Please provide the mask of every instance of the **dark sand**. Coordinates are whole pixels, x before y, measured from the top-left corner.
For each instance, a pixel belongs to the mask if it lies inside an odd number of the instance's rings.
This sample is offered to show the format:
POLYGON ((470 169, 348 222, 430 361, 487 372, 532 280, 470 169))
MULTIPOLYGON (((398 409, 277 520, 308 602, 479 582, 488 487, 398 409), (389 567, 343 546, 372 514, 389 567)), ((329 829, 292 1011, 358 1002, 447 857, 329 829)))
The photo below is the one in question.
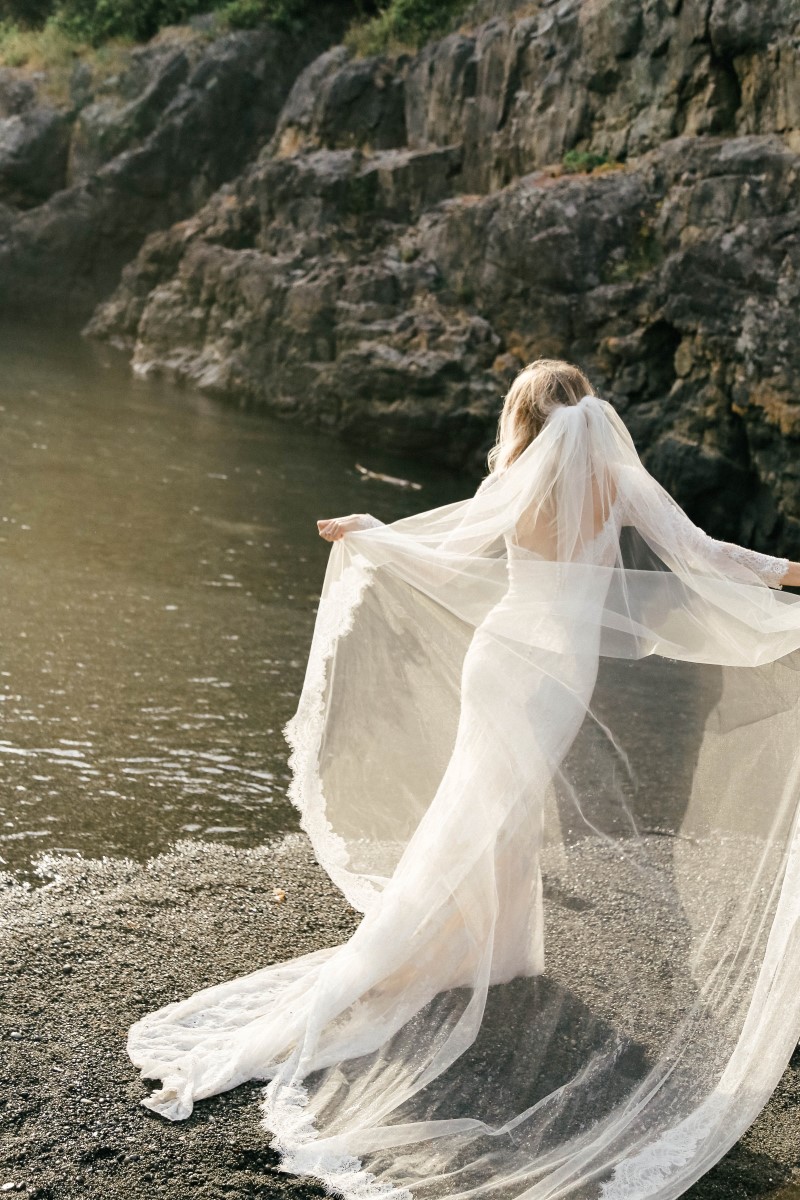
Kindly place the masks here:
MULTIPOLYGON (((268 1148, 269 1135, 258 1125, 260 1084, 247 1085, 198 1103, 190 1120, 171 1124, 138 1104, 152 1085, 143 1083, 124 1051, 127 1028, 143 1013, 204 986, 313 949, 344 941, 360 920, 316 864, 304 836, 292 835, 247 852, 213 844, 184 843, 144 865, 125 860, 84 861, 64 857, 47 860, 53 884, 27 889, 5 878, 0 896, 0 988, 3 994, 0 1021, 0 1195, 19 1193, 42 1200, 121 1198, 128 1200, 324 1196, 322 1188, 274 1170, 277 1155, 268 1148), (271 895, 277 885, 287 892, 280 904, 271 895)), ((800 1057, 797 1053, 760 1118, 725 1159, 686 1194, 693 1199, 769 1197, 800 1200, 800 1057)))

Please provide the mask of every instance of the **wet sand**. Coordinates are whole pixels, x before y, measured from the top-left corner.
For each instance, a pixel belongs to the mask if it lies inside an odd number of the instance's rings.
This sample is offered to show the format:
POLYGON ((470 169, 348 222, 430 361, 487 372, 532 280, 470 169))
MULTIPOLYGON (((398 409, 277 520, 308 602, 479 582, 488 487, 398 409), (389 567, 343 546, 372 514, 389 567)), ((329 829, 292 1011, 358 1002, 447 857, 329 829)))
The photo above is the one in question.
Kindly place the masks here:
MULTIPOLYGON (((46 887, 32 888, 0 878, 0 989, 3 999, 0 1021, 0 1190, 42 1200, 117 1200, 198 1200, 324 1196, 323 1188, 275 1171, 277 1155, 268 1148, 269 1135, 260 1127, 257 1100, 262 1085, 254 1083, 198 1103, 189 1121, 171 1124, 138 1104, 152 1084, 142 1082, 124 1050, 128 1026, 145 1012, 215 982, 348 938, 360 919, 315 863, 305 837, 295 833, 250 850, 186 841, 143 865, 121 859, 84 860, 63 856, 46 860, 46 887), (275 886, 287 893, 283 903, 272 898, 275 886)), ((723 1198, 800 1198, 800 1056, 797 1052, 765 1110, 735 1148, 686 1195, 696 1200, 723 1198)))

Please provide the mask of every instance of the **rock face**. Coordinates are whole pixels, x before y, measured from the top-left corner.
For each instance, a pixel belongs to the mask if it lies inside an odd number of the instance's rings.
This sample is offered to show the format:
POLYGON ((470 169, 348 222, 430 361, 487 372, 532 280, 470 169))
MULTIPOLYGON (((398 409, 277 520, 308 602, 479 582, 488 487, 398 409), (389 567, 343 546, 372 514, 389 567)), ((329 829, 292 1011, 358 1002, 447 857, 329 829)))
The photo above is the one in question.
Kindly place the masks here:
POLYGON ((0 311, 42 310, 86 317, 118 281, 121 267, 133 257, 149 230, 165 227, 195 211, 225 180, 235 177, 269 137, 297 72, 323 49, 342 25, 326 11, 315 29, 301 38, 272 29, 232 33, 210 41, 201 32, 168 35, 132 51, 116 76, 95 83, 88 65, 80 63, 72 75, 69 101, 58 107, 39 98, 36 84, 19 71, 0 70, 0 311))
POLYGON ((34 89, 19 88, 19 81, 7 78, 10 72, 0 71, 0 140, 0 202, 23 209, 39 205, 66 182, 70 123, 66 114, 53 106, 38 106, 34 89))
POLYGON ((794 322, 800 291, 800 88, 790 3, 774 4, 768 16, 731 0, 567 0, 516 5, 508 0, 504 12, 482 23, 479 4, 470 24, 415 55, 354 60, 342 45, 324 52, 299 75, 261 155, 191 218, 151 235, 86 330, 130 348, 137 373, 163 372, 219 395, 326 426, 350 438, 423 453, 456 468, 476 470, 492 438, 502 394, 519 366, 542 353, 578 361, 623 414, 649 467, 711 532, 800 556, 800 368, 794 322), (607 160, 590 172, 564 173, 561 159, 571 149, 607 160))
POLYGON ((292 48, 264 33, 231 37, 188 56, 178 47, 147 47, 126 82, 82 96, 65 163, 67 187, 21 215, 0 244, 0 295, 43 296, 42 263, 59 263, 61 296, 79 304, 106 291, 85 330, 131 350, 134 370, 188 380, 211 393, 326 427, 356 441, 381 441, 474 473, 493 438, 501 397, 520 365, 541 354, 562 356, 582 364, 598 390, 619 406, 649 467, 711 533, 800 557, 800 364, 794 327, 800 281, 800 71, 794 0, 756 6, 732 0, 479 0, 456 31, 416 53, 355 59, 344 45, 292 48), (243 131, 230 116, 230 96, 246 119, 243 131))

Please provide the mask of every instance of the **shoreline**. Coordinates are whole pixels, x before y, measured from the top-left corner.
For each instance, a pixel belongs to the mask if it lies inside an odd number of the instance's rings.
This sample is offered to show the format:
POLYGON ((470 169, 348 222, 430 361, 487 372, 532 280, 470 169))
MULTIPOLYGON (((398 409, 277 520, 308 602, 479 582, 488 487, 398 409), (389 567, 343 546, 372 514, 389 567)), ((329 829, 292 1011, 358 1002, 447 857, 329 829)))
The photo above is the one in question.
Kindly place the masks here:
MULTIPOLYGON (((149 1200, 188 1195, 195 1200, 285 1196, 304 1200, 325 1195, 323 1187, 275 1171, 277 1159, 259 1122, 258 1094, 263 1085, 255 1082, 200 1102, 187 1122, 168 1122, 145 1109, 138 1101, 158 1083, 143 1083, 124 1050, 127 1028, 145 1012, 215 982, 348 938, 360 920, 315 861, 305 835, 290 834, 248 851, 213 843, 183 841, 144 864, 125 859, 88 860, 49 854, 39 860, 53 882, 30 889, 5 876, 0 894, 0 986, 4 999, 0 1038, 0 1078, 5 1132, 0 1137, 0 1189, 36 1199, 149 1200), (287 894, 284 902, 272 899, 277 887, 287 894)), ((722 1161, 684 1194, 692 1200, 721 1200, 800 1197, 800 1052, 796 1052, 773 1096, 752 1127, 722 1161)))

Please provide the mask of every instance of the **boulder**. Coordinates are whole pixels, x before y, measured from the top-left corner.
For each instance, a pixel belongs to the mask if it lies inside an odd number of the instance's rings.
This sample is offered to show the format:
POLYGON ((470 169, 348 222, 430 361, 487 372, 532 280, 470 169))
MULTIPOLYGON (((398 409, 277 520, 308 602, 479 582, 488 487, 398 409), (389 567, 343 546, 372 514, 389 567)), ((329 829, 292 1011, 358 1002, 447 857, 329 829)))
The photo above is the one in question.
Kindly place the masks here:
POLYGON ((54 108, 34 107, 0 119, 0 200, 6 204, 20 208, 31 208, 41 203, 66 185, 67 165, 71 131, 71 123, 67 114, 54 108))

